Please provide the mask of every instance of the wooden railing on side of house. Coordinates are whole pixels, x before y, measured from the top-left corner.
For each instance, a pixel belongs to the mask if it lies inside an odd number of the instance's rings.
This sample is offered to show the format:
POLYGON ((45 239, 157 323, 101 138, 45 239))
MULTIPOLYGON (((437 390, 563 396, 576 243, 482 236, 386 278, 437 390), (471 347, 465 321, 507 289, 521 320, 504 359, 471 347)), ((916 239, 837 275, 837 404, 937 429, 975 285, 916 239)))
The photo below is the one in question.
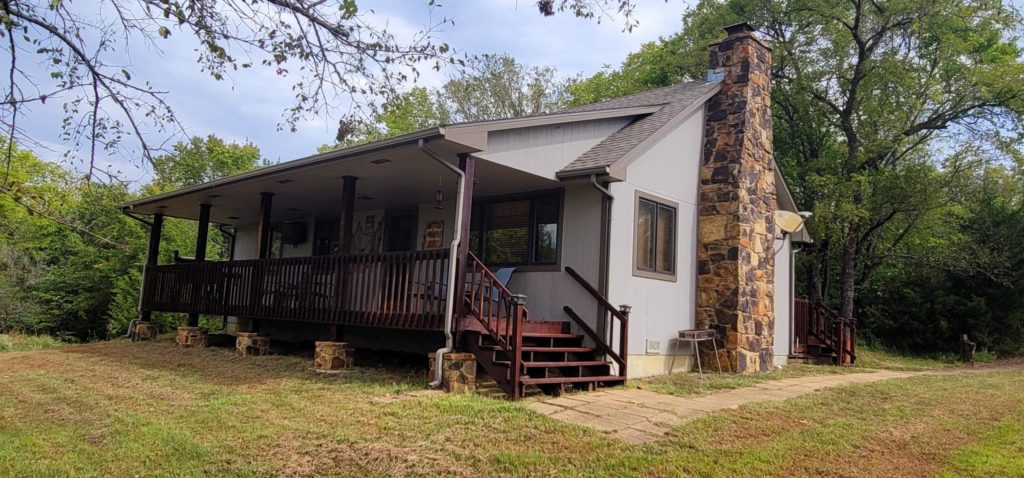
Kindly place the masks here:
POLYGON ((563 307, 564 311, 583 332, 594 341, 598 351, 606 355, 617 364, 619 376, 626 377, 626 372, 628 352, 628 326, 630 309, 627 305, 617 309, 605 297, 576 271, 572 267, 566 266, 565 271, 571 277, 586 291, 595 299, 607 325, 606 330, 614 330, 613 320, 618 320, 619 336, 619 344, 618 351, 614 350, 612 346, 601 337, 568 305, 563 307))
POLYGON ((435 249, 423 251, 186 263, 148 267, 145 274, 142 305, 144 310, 233 316, 277 320, 286 320, 427 330, 443 329, 449 249, 435 249))

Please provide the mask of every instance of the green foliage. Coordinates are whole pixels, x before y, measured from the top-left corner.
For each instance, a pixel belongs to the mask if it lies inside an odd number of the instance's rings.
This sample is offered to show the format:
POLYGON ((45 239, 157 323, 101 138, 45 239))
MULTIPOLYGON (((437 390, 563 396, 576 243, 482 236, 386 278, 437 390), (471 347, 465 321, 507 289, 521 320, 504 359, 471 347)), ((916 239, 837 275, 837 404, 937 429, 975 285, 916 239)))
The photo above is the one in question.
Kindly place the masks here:
MULTIPOLYGON (((32 334, 46 334, 89 340, 123 333, 136 314, 141 276, 149 230, 120 212, 120 205, 136 197, 160 192, 249 170, 262 164, 258 149, 251 145, 230 144, 212 136, 205 139, 195 138, 175 146, 176 154, 157 158, 155 178, 140 191, 130 191, 125 184, 103 184, 92 182, 39 159, 28 150, 15 148, 9 181, 0 190, 0 331, 17 330, 32 334)), ((174 250, 191 251, 195 248, 196 226, 194 222, 169 219, 165 225, 161 250, 163 262, 169 262, 174 250)), ((224 253, 224 239, 212 233, 209 247, 211 259, 224 253)))
POLYGON ((60 344, 61 342, 53 337, 45 335, 26 335, 18 333, 11 333, 9 334, 0 334, 0 353, 5 352, 13 352, 35 350, 52 347, 60 344))
POLYGON ((608 69, 570 86, 571 103, 582 104, 706 76, 708 44, 723 38, 722 27, 749 20, 773 50, 773 107, 775 157, 801 208, 815 213, 808 225, 815 242, 799 254, 798 287, 804 294, 829 300, 847 316, 859 318, 862 331, 904 351, 956 350, 960 334, 966 333, 996 353, 1019 353, 1024 336, 1019 275, 1007 272, 1019 269, 1022 253, 1010 253, 1009 243, 1019 248, 1020 199, 1008 181, 1002 185, 1003 206, 977 178, 993 174, 1013 175, 1020 185, 1019 163, 1024 111, 1024 58, 1019 35, 1024 23, 1014 6, 969 0, 888 0, 877 2, 702 0, 684 14, 682 32, 643 46, 616 69, 608 69))
POLYGON ((344 121, 340 126, 336 145, 320 145, 317 151, 321 153, 336 149, 409 133, 456 122, 490 120, 548 113, 566 106, 568 81, 560 76, 555 68, 524 65, 507 54, 486 54, 472 57, 464 67, 439 89, 417 87, 390 97, 368 120, 344 121))
POLYGON ((229 143, 210 134, 207 138, 193 137, 186 142, 179 143, 173 146, 173 153, 156 157, 153 162, 155 180, 145 188, 147 193, 155 194, 194 185, 268 165, 260 156, 259 149, 252 143, 241 144, 229 143))

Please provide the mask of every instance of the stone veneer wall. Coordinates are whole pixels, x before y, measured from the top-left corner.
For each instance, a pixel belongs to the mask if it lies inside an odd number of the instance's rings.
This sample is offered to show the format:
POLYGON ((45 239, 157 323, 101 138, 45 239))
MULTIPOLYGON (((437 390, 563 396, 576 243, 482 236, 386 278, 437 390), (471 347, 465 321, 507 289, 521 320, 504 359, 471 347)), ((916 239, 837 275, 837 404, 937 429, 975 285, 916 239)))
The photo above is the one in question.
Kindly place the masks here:
POLYGON ((715 328, 725 346, 721 348, 723 369, 728 362, 730 370, 745 373, 771 370, 774 321, 774 261, 772 247, 775 230, 776 191, 774 177, 770 91, 771 50, 755 37, 750 25, 742 24, 726 28, 727 38, 710 46, 710 69, 721 77, 722 89, 706 105, 704 148, 700 180, 697 313, 698 328, 715 328))

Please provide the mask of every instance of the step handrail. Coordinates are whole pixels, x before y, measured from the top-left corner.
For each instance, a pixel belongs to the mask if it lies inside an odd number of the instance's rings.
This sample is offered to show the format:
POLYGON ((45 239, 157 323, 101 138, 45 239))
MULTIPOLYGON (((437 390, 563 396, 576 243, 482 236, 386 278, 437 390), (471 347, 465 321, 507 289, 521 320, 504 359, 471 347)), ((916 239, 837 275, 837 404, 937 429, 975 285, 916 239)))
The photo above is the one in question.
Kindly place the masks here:
POLYGON ((528 318, 529 312, 525 305, 524 296, 514 294, 488 269, 484 263, 470 251, 467 255, 467 290, 465 294, 466 308, 470 313, 484 328, 498 347, 510 357, 511 365, 508 377, 513 389, 512 398, 516 400, 522 397, 522 361, 523 324, 528 318))
POLYGON ((574 269, 567 265, 563 270, 596 300, 599 307, 605 313, 610 314, 612 318, 619 320, 619 349, 616 353, 612 347, 601 338, 568 306, 562 308, 568 315, 595 343, 597 348, 609 356, 619 365, 618 369, 620 377, 626 377, 626 372, 628 352, 628 326, 630 310, 629 306, 615 307, 595 288, 574 269))
POLYGON ((808 333, 822 341, 836 353, 836 364, 841 365, 853 364, 856 359, 855 347, 856 339, 856 328, 855 324, 842 318, 821 301, 813 301, 805 299, 795 299, 805 302, 809 315, 807 322, 808 333))

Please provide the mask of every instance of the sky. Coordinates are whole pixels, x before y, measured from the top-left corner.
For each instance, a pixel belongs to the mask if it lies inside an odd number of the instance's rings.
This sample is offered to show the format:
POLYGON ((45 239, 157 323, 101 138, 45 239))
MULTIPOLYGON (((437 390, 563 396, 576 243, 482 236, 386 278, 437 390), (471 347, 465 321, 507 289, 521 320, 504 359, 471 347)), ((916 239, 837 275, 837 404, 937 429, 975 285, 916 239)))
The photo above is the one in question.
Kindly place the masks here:
MULTIPOLYGON (((378 0, 358 2, 361 9, 375 25, 386 24, 400 38, 421 30, 441 16, 452 18, 454 25, 448 24, 434 36, 436 42, 446 42, 461 54, 508 53, 527 65, 555 67, 565 76, 594 74, 606 65, 615 66, 644 43, 678 32, 687 3, 682 0, 642 0, 635 13, 639 24, 632 32, 623 32, 624 21, 620 17, 606 18, 601 21, 575 18, 570 12, 548 17, 540 16, 533 0, 440 0, 432 11, 425 0, 378 0)), ((333 142, 338 118, 312 118, 299 124, 298 132, 278 131, 285 109, 293 105, 292 78, 281 78, 268 69, 260 67, 234 74, 226 80, 216 81, 195 64, 194 44, 186 32, 175 32, 170 39, 154 46, 131 40, 122 60, 130 69, 133 77, 150 81, 155 88, 168 91, 167 100, 190 136, 214 134, 229 141, 252 141, 271 162, 285 161, 313 154, 319 145, 333 142)), ((44 105, 35 105, 19 119, 20 125, 51 150, 36 150, 38 155, 50 161, 63 161, 60 135, 61 101, 51 101, 44 105)), ((120 172, 120 177, 132 181, 144 181, 150 176, 145 162, 137 158, 109 157, 100 162, 101 166, 120 172)), ((426 67, 416 85, 439 87, 451 72, 436 72, 426 67)), ((49 71, 45 65, 21 65, 27 70, 47 77, 49 71)), ((71 162, 70 167, 81 167, 80 160, 71 162)), ((158 132, 151 131, 152 138, 162 137, 158 132)))

